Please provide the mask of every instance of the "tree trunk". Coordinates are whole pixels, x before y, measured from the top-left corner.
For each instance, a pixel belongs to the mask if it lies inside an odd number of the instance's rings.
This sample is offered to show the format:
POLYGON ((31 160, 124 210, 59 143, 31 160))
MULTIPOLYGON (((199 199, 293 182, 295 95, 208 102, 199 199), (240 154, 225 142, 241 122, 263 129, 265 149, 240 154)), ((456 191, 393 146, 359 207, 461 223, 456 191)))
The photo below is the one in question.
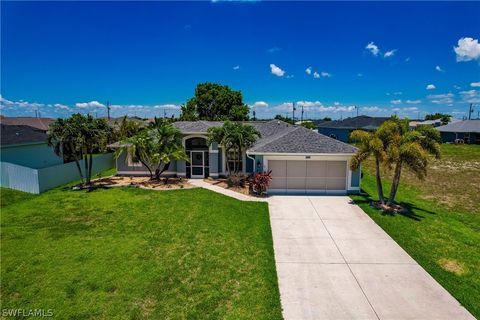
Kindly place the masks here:
POLYGON ((93 157, 91 153, 90 152, 89 159, 89 165, 88 180, 91 181, 92 172, 93 162, 93 157))
POLYGON ((376 179, 377 191, 380 205, 384 205, 385 201, 384 202, 384 197, 382 183, 380 173, 380 162, 378 158, 378 157, 375 158, 376 170, 376 179))
POLYGON ((393 206, 395 198, 396 192, 397 192, 400 180, 401 173, 402 167, 402 162, 400 159, 399 162, 396 164, 395 171, 392 183, 389 199, 387 204, 390 206, 393 206))
POLYGON ((141 159, 139 158, 138 160, 146 167, 150 174, 150 179, 153 180, 154 176, 152 171, 150 167, 141 159))
POLYGON ((88 185, 90 184, 90 180, 88 174, 88 153, 85 153, 84 158, 84 166, 86 181, 85 179, 85 184, 88 185))
POLYGON ((75 161, 77 168, 78 169, 82 184, 84 183, 84 176, 83 174, 78 160, 76 156, 75 158, 75 161))
MULTIPOLYGON (((170 167, 170 162, 169 162, 167 163, 166 163, 160 171, 159 176, 164 172, 170 167)), ((166 176, 165 179, 164 184, 166 185, 168 182, 168 176, 166 176)))

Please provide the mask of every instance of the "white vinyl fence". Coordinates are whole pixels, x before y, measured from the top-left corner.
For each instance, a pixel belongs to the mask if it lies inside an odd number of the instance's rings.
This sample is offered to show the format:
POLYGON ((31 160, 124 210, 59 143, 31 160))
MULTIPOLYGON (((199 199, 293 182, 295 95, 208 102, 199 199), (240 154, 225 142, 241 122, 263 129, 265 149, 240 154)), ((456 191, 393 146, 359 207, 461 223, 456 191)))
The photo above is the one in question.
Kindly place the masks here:
MULTIPOLYGON (((1 186, 26 192, 37 194, 58 186, 80 179, 80 177, 75 162, 68 163, 37 169, 22 166, 6 162, 0 162, 1 166, 1 186)), ((96 174, 114 167, 114 159, 112 153, 97 156, 93 158, 92 177, 96 174)), ((83 160, 79 162, 83 173, 84 171, 84 163, 83 160)))

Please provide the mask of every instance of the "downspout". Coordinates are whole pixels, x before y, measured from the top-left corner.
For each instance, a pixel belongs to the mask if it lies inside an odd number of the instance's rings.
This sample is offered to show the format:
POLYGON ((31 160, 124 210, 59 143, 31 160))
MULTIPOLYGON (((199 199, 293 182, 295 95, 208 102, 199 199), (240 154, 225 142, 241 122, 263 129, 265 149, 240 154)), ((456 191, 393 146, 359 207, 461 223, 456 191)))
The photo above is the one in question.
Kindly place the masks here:
MULTIPOLYGON (((256 170, 256 164, 255 160, 256 162, 255 158, 252 158, 249 154, 247 149, 246 153, 246 157, 252 160, 253 162, 253 166, 254 172, 258 172, 256 170)), ((246 169, 246 165, 245 163, 245 167, 246 169)))

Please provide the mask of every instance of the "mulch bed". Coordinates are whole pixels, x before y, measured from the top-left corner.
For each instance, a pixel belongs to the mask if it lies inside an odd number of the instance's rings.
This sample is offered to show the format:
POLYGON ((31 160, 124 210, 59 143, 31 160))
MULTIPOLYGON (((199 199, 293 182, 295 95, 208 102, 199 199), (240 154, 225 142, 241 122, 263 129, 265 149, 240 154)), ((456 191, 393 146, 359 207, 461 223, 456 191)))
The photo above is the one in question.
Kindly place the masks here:
POLYGON ((160 190, 164 190, 183 189, 196 188, 189 183, 187 179, 179 178, 168 178, 166 181, 164 177, 159 180, 151 180, 150 177, 142 177, 120 176, 112 176, 98 179, 92 181, 92 185, 88 187, 83 187, 77 186, 76 189, 87 188, 98 188, 115 187, 130 186, 142 188, 147 189, 160 190))

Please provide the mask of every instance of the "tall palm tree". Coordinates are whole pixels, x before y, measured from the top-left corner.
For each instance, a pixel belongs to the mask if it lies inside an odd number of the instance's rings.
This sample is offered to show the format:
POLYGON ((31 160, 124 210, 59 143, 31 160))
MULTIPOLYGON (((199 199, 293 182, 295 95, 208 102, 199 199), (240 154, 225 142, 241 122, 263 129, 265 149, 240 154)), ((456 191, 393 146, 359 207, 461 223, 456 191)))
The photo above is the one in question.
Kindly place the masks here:
POLYGON ((419 179, 424 179, 427 173, 427 168, 429 160, 429 155, 433 155, 438 159, 441 155, 439 142, 440 138, 439 132, 432 127, 421 126, 413 130, 409 129, 408 124, 408 120, 400 120, 398 119, 394 121, 396 126, 395 133, 391 135, 392 140, 387 150, 388 156, 387 162, 391 165, 395 165, 394 173, 389 198, 387 204, 393 206, 395 198, 400 182, 402 170, 404 166, 411 170, 419 179))
POLYGON ((384 197, 380 169, 380 163, 385 162, 386 154, 383 141, 379 137, 376 133, 369 132, 362 130, 354 130, 350 135, 350 139, 358 142, 358 149, 357 153, 353 156, 351 160, 350 165, 351 170, 357 170, 362 162, 372 155, 375 160, 375 172, 376 182, 379 204, 384 205, 385 202, 384 197))

